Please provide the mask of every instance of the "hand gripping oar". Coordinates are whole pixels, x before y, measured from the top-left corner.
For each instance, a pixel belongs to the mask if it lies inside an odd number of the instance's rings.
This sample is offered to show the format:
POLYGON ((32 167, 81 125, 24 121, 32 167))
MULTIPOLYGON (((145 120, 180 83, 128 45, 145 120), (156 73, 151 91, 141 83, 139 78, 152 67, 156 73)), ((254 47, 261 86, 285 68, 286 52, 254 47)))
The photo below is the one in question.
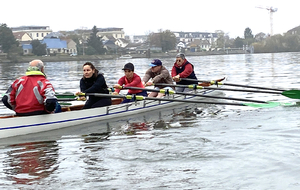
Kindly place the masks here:
POLYGON ((233 86, 240 87, 251 88, 260 89, 267 90, 280 91, 282 92, 287 90, 280 89, 277 89, 265 87, 252 86, 248 85, 242 85, 238 84, 228 83, 227 82, 225 83, 218 81, 211 80, 211 81, 198 80, 194 79, 186 78, 180 78, 180 80, 191 81, 197 82, 201 82, 208 83, 212 85, 224 85, 233 86))
POLYGON ((232 91, 246 92, 261 93, 278 94, 294 99, 300 99, 300 90, 289 90, 281 92, 263 91, 252 90, 244 89, 239 89, 225 88, 209 87, 205 87, 197 85, 185 85, 169 84, 161 83, 157 83, 154 85, 167 86, 180 87, 184 88, 197 89, 208 89, 215 90, 232 91))
POLYGON ((165 89, 151 89, 147 88, 129 87, 124 87, 121 89, 127 89, 140 90, 144 90, 149 91, 162 93, 166 95, 173 94, 184 95, 191 96, 195 96, 208 98, 223 99, 239 101, 251 102, 262 103, 267 104, 268 102, 257 100, 243 99, 239 98, 235 98, 225 97, 215 96, 199 94, 184 92, 176 92, 171 90, 165 89))
POLYGON ((295 104, 288 103, 270 102, 269 102, 261 104, 259 103, 239 103, 223 102, 219 102, 199 101, 195 100, 177 99, 167 98, 167 95, 166 98, 147 97, 136 95, 113 95, 109 94, 93 93, 88 93, 84 94, 84 93, 80 95, 93 96, 103 97, 118 98, 123 98, 130 99, 135 101, 142 100, 146 100, 165 101, 177 102, 192 103, 212 104, 224 105, 241 106, 248 106, 256 108, 270 108, 282 105, 286 106, 293 105, 295 104))

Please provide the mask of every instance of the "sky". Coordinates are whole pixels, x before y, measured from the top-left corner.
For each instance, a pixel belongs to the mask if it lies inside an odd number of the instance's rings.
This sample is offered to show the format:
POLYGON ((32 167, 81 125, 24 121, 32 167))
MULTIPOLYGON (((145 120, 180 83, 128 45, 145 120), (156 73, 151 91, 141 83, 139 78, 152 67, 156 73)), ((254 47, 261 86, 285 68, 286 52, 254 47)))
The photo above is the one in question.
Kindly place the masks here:
POLYGON ((32 0, 10 0, 1 2, 0 7, 0 23, 5 23, 8 27, 27 26, 48 26, 55 32, 62 30, 91 29, 94 25, 98 28, 116 27, 123 28, 125 35, 146 35, 152 32, 156 32, 161 29, 166 30, 188 32, 214 32, 217 30, 221 30, 233 38, 240 37, 244 37, 244 32, 247 27, 251 29, 253 35, 261 32, 270 33, 270 18, 269 11, 264 7, 273 7, 278 9, 273 15, 273 34, 282 34, 295 27, 300 25, 299 7, 300 1, 294 0, 253 0, 249 1, 241 0, 140 0, 112 0, 108 1, 98 0, 52 0, 48 1, 32 0))

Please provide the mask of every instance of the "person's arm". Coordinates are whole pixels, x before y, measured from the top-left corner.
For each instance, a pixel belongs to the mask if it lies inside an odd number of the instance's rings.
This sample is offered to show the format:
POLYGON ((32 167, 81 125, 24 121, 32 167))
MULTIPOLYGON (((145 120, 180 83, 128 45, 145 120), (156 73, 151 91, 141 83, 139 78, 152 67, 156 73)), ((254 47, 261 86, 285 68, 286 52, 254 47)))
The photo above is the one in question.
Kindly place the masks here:
POLYGON ((134 74, 132 82, 131 82, 127 84, 125 84, 125 87, 135 87, 139 86, 139 85, 141 82, 141 78, 136 74, 134 74))
POLYGON ((171 76, 173 77, 177 75, 176 69, 175 66, 173 66, 171 72, 171 76))
POLYGON ((14 108, 10 105, 8 95, 6 94, 2 97, 2 101, 4 105, 8 108, 12 110, 14 110, 14 108))
POLYGON ((83 92, 86 90, 86 86, 84 82, 83 77, 80 81, 80 91, 83 92))
POLYGON ((93 85, 90 88, 86 89, 83 91, 81 92, 87 93, 104 92, 103 87, 106 86, 106 82, 103 76, 104 75, 98 75, 98 76, 95 81, 93 85))
POLYGON ((142 80, 144 83, 147 83, 151 77, 151 71, 152 73, 151 69, 148 69, 145 74, 142 80))
MULTIPOLYGON (((123 86, 121 85, 125 84, 125 76, 121 77, 118 81, 118 86, 123 86)), ((116 93, 114 94, 119 94, 120 90, 120 89, 115 87, 117 85, 114 85, 115 90, 116 93)))
POLYGON ((41 89, 41 94, 44 98, 44 100, 45 110, 50 113, 54 111, 57 103, 57 98, 56 98, 54 89, 51 83, 47 80, 46 80, 42 83, 44 83, 44 87, 45 88, 41 89))
POLYGON ((162 79, 168 79, 166 78, 170 75, 168 70, 164 69, 165 70, 162 70, 160 74, 154 77, 152 81, 153 81, 154 85, 156 83, 160 83, 162 79))
POLYGON ((16 89, 17 87, 18 89, 19 79, 17 79, 8 89, 2 99, 3 104, 8 108, 12 110, 16 109, 15 108, 16 103, 15 100, 16 93, 16 89), (12 88, 15 87, 16 87, 16 88, 12 88))

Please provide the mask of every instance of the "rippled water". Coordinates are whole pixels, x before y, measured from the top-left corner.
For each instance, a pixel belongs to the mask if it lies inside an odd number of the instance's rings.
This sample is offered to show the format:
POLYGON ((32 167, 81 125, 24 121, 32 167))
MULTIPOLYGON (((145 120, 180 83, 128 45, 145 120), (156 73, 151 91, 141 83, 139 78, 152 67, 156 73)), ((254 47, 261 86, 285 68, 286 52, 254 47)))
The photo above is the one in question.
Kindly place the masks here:
MULTIPOLYGON (((281 106, 273 108, 257 109, 246 107, 211 105, 183 105, 183 106, 107 122, 97 123, 44 133, 0 140, 0 189, 206 189, 210 190, 221 189, 299 189, 300 167, 300 121, 298 114, 300 110, 300 106, 281 106)), ((274 54, 236 55, 190 57, 186 58, 194 64, 198 79, 208 80, 220 78, 226 75, 229 83, 261 86, 284 89, 300 88, 299 76, 300 64, 300 53, 280 53, 274 54)), ((61 62, 57 63, 46 63, 46 74, 58 92, 75 92, 79 90, 79 81, 81 77, 81 67, 84 62, 61 62)), ((130 60, 100 60, 94 63, 104 75, 110 87, 123 75, 122 66, 130 60)), ((0 88, 2 94, 11 82, 17 77, 23 75, 27 64, 8 64, 0 63, 0 70, 1 79, 0 88)), ((269 101, 294 102, 299 101, 280 95, 225 91, 218 94, 222 96, 235 97, 269 101)), ((148 66, 150 59, 130 59, 135 65, 135 72, 142 77, 148 66)), ((171 70, 174 58, 162 59, 164 65, 171 70)), ((0 106, 0 115, 8 112, 0 106)))

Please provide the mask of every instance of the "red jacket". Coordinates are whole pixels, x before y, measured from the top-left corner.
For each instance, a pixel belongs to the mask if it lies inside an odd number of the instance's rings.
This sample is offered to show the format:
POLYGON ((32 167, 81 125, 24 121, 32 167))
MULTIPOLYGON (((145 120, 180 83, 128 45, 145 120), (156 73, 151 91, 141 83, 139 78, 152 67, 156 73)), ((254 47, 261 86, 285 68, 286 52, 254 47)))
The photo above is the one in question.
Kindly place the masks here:
POLYGON ((50 82, 48 81, 43 73, 39 71, 29 71, 31 72, 26 72, 26 76, 24 76, 18 79, 13 83, 8 91, 7 90, 6 96, 8 96, 8 103, 16 113, 27 113, 39 111, 45 111, 45 104, 47 99, 56 99, 54 89, 50 82))
MULTIPOLYGON (((143 86, 140 76, 135 73, 133 74, 133 78, 130 80, 126 78, 126 76, 121 77, 118 82, 118 83, 121 87, 124 83, 125 86, 123 87, 135 87, 144 88, 144 84, 143 86)), ((136 94, 142 92, 142 90, 134 90, 130 89, 129 88, 128 93, 132 94, 136 94)), ((116 89, 116 92, 119 93, 120 91, 120 89, 116 89)))
POLYGON ((173 77, 179 74, 180 78, 187 78, 193 71, 194 70, 192 64, 188 64, 187 60, 185 59, 183 64, 179 67, 175 61, 173 68, 172 66, 172 70, 171 73, 172 77, 173 77), (177 73, 176 68, 180 68, 182 67, 185 66, 185 68, 183 72, 179 73, 177 73))

